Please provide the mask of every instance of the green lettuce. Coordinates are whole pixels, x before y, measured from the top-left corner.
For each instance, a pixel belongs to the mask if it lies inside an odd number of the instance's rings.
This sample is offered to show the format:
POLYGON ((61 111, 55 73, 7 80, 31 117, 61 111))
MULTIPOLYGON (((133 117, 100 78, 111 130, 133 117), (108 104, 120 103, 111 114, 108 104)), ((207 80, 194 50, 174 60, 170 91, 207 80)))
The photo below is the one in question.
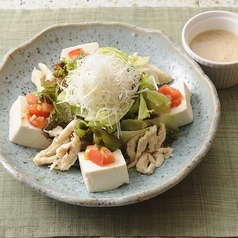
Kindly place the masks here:
POLYGON ((143 121, 140 121, 136 119, 126 119, 121 121, 121 130, 124 131, 136 131, 144 128, 148 126, 148 124, 143 121))
POLYGON ((156 91, 149 90, 145 92, 144 93, 144 98, 147 104, 149 110, 153 110, 153 113, 156 114, 168 113, 170 112, 170 108, 171 102, 165 95, 161 94, 156 91))
POLYGON ((154 90, 155 88, 155 84, 153 78, 151 76, 147 71, 145 74, 144 72, 141 76, 141 82, 139 87, 139 91, 143 90, 144 89, 154 90))
POLYGON ((154 111, 153 109, 151 110, 148 109, 146 102, 143 96, 143 94, 140 94, 140 103, 138 113, 138 119, 139 121, 143 120, 147 118, 150 118, 150 114, 154 111))
POLYGON ((122 51, 116 48, 112 47, 101 47, 103 48, 99 48, 98 53, 101 53, 107 55, 113 55, 115 57, 123 59, 126 62, 128 62, 129 59, 127 54, 126 54, 122 51))
MULTIPOLYGON (((115 57, 117 57, 124 60, 128 65, 133 67, 137 69, 142 69, 147 63, 149 59, 149 57, 139 57, 136 55, 128 55, 122 51, 114 47, 101 47, 103 48, 99 48, 98 53, 106 54, 111 55, 112 55, 115 57)), ((144 71, 143 69, 142 71, 144 71)))
POLYGON ((132 131, 121 131, 120 135, 120 139, 123 143, 127 143, 129 140, 135 136, 140 135, 145 135, 143 134, 151 128, 152 127, 147 127, 145 128, 140 130, 132 131))
POLYGON ((99 146, 101 147, 104 146, 111 150, 112 151, 114 151, 122 146, 123 144, 122 140, 119 139, 112 134, 108 133, 107 131, 97 127, 95 127, 92 129, 94 133, 94 143, 99 146))
POLYGON ((107 111, 103 112, 104 111, 99 111, 97 114, 97 120, 102 124, 108 127, 109 126, 113 125, 117 123, 117 121, 121 120, 129 110, 132 105, 134 104, 134 100, 132 98, 129 102, 129 106, 126 108, 120 111, 120 113, 118 113, 118 119, 113 112, 109 113, 107 111))
POLYGON ((82 119, 77 119, 75 122, 75 128, 74 130, 78 137, 81 138, 85 135, 88 129, 87 123, 82 119))
POLYGON ((167 114, 159 114, 155 116, 157 117, 147 119, 143 121, 147 124, 147 126, 157 125, 155 126, 159 127, 161 122, 162 123, 165 125, 166 129, 167 130, 171 130, 176 132, 179 131, 178 125, 177 124, 176 117, 175 115, 167 114))
POLYGON ((127 118, 133 119, 137 117, 140 105, 140 97, 139 95, 133 100, 135 100, 133 104, 130 108, 126 114, 124 118, 127 119, 129 119, 127 118))

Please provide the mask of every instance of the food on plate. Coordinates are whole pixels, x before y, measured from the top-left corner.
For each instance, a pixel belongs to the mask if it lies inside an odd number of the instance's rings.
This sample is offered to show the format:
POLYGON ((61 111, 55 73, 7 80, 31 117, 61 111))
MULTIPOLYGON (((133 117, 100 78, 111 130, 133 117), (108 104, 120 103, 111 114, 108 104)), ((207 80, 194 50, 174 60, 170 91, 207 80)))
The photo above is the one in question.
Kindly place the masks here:
POLYGON ((130 158, 130 163, 128 164, 128 168, 132 168, 132 167, 136 166, 137 171, 146 174, 151 174, 155 168, 160 166, 163 162, 165 158, 172 156, 173 149, 171 147, 161 148, 162 144, 165 140, 166 136, 166 131, 165 127, 162 122, 157 133, 157 126, 155 125, 151 127, 149 131, 146 131, 142 138, 140 134, 129 140, 127 144, 127 153, 130 158))
POLYGON ((53 75, 51 71, 45 64, 41 63, 39 63, 39 66, 40 70, 34 68, 32 72, 31 80, 35 85, 36 86, 38 91, 40 92, 41 91, 45 88, 41 86, 41 80, 39 79, 44 79, 45 81, 54 82, 56 79, 54 75, 53 75))
POLYGON ((10 113, 10 117, 9 124, 10 122, 9 137, 10 141, 24 146, 33 147, 41 149, 43 149, 47 147, 51 144, 51 140, 48 138, 46 136, 42 129, 35 126, 31 124, 27 118, 27 107, 28 105, 26 97, 22 96, 18 96, 17 100, 14 103, 11 108, 10 113))
POLYGON ((86 185, 89 192, 96 192, 110 190, 129 183, 129 176, 128 171, 135 171, 145 174, 152 174, 154 169, 162 165, 165 159, 173 156, 172 142, 178 138, 179 127, 193 122, 193 114, 190 102, 191 93, 184 81, 168 85, 173 79, 156 66, 148 64, 149 57, 140 57, 137 52, 130 56, 113 47, 101 47, 95 42, 63 49, 61 54, 60 61, 53 66, 54 73, 44 63, 39 63, 39 69, 33 68, 31 80, 35 85, 37 90, 29 93, 24 97, 20 95, 10 110, 10 127, 9 140, 17 144, 43 149, 32 158, 36 165, 49 165, 50 169, 69 170, 71 166, 79 166, 86 185))
POLYGON ((49 132, 50 135, 54 137, 54 139, 50 146, 44 150, 40 151, 34 158, 33 161, 34 161, 36 165, 51 164, 50 169, 54 169, 63 170, 61 171, 67 170, 74 164, 77 159, 81 146, 81 142, 78 136, 75 134, 74 129, 74 120, 73 120, 63 129, 62 127, 58 126, 49 132))
MULTIPOLYGON (((193 120, 193 114, 192 107, 190 102, 191 98, 191 94, 190 91, 184 81, 180 81, 182 82, 178 82, 171 85, 171 88, 178 90, 180 93, 180 95, 176 95, 179 94, 172 92, 172 94, 165 94, 166 96, 169 95, 172 97, 173 103, 174 104, 171 108, 169 113, 168 114, 177 116, 176 117, 176 119, 178 127, 180 127, 188 124, 192 122, 193 120), (175 98, 175 100, 173 100, 173 97, 175 98), (174 96, 173 95, 173 93, 174 93, 174 96)), ((161 87, 162 89, 165 85, 161 87)))
POLYGON ((86 160, 87 159, 100 166, 111 164, 115 162, 115 158, 113 154, 108 148, 104 147, 98 148, 98 146, 94 145, 90 145, 86 148, 84 156, 86 160))
POLYGON ((91 162, 89 159, 85 158, 85 152, 79 152, 78 157, 79 155, 79 159, 81 171, 86 185, 89 192, 94 192, 110 190, 114 189, 124 184, 128 184, 129 182, 129 177, 126 163, 123 155, 122 154, 120 149, 115 150, 112 154, 115 159, 115 161, 106 165, 102 166, 98 166, 97 164, 91 162))
POLYGON ((63 59, 69 60, 76 59, 81 52, 83 53, 90 54, 94 54, 99 48, 99 44, 96 42, 92 43, 91 43, 80 45, 75 46, 63 49, 61 55, 60 59, 62 60, 63 59))

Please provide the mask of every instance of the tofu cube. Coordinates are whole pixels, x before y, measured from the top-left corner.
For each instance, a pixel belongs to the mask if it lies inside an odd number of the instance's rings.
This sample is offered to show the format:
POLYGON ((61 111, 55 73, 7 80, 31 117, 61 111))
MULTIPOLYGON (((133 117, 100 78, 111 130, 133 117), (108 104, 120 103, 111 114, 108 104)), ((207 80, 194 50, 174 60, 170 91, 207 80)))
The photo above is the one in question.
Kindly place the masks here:
POLYGON ((92 43, 89 43, 75 46, 63 49, 61 55, 60 59, 67 58, 65 59, 70 60, 69 56, 68 55, 69 52, 76 49, 82 48, 84 51, 90 53, 88 54, 92 54, 96 52, 99 48, 99 44, 96 42, 92 43))
POLYGON ((183 98, 181 104, 177 107, 171 108, 169 115, 170 114, 176 115, 176 118, 178 126, 179 127, 186 125, 192 122, 193 120, 193 113, 191 103, 190 104, 191 95, 190 91, 184 81, 180 82, 178 82, 171 85, 170 86, 175 88, 179 90, 183 96, 183 98))
POLYGON ((30 147, 36 148, 43 149, 47 148, 51 143, 51 140, 47 139, 43 134, 41 129, 35 127, 28 122, 26 115, 26 110, 27 102, 26 97, 22 96, 19 96, 18 98, 13 104, 10 110, 10 118, 9 122, 10 126, 9 133, 9 140, 14 143, 25 146, 30 147))
POLYGON ((97 192, 110 190, 115 189, 122 185, 126 183, 127 185, 129 182, 129 177, 126 163, 120 149, 115 150, 113 153, 115 160, 115 162, 111 164, 100 166, 96 164, 89 160, 85 159, 85 153, 83 152, 78 153, 81 170, 85 183, 89 192, 97 192))

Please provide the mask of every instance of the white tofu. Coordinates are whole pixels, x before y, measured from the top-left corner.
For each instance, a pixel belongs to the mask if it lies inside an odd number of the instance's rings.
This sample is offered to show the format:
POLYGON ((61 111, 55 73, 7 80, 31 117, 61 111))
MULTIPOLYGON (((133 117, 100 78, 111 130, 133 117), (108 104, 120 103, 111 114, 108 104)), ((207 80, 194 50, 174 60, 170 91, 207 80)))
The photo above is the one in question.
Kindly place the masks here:
POLYGON ((183 96, 183 98, 181 104, 177 107, 171 108, 169 115, 170 114, 176 115, 176 118, 178 126, 179 127, 186 125, 192 122, 193 120, 193 114, 192 107, 190 103, 191 95, 190 91, 184 81, 180 82, 178 82, 171 85, 170 86, 175 88, 179 90, 183 96))
POLYGON ((111 164, 102 166, 97 165, 91 161, 84 158, 84 152, 82 152, 78 153, 81 170, 85 183, 89 192, 97 192, 110 190, 115 189, 122 185, 126 183, 129 183, 129 177, 127 168, 126 163, 120 149, 117 150, 113 152, 113 153, 115 160, 115 162, 111 164))
POLYGON ((99 48, 99 44, 96 42, 92 43, 89 43, 75 46, 63 49, 61 55, 60 59, 67 58, 65 59, 70 60, 69 56, 68 55, 69 52, 76 49, 82 48, 84 51, 90 53, 88 54, 92 54, 96 52, 99 48))
POLYGON ((14 143, 25 146, 30 147, 36 148, 43 149, 47 148, 51 143, 51 140, 47 139, 42 133, 41 129, 35 127, 29 123, 26 117, 26 110, 27 102, 26 97, 22 96, 19 96, 18 98, 13 104, 10 110, 10 118, 9 122, 10 126, 9 133, 9 140, 14 143))

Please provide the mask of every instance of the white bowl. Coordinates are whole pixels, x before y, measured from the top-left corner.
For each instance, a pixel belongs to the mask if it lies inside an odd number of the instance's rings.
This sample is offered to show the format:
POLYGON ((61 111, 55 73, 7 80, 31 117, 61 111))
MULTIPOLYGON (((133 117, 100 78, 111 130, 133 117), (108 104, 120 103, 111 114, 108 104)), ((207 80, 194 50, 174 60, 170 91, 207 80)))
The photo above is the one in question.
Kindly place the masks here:
POLYGON ((184 26, 182 33, 182 43, 185 50, 194 60, 198 62, 204 71, 213 82, 217 89, 228 88, 238 84, 238 61, 232 62, 223 63, 211 61, 203 58, 199 56, 192 51, 189 46, 191 42, 194 37, 202 32, 210 30, 226 30, 234 33, 238 35, 238 15, 232 12, 224 11, 209 11, 197 15, 190 19, 184 26))
POLYGON ((28 41, 7 53, 0 67, 0 92, 1 96, 0 105, 0 119, 1 123, 0 138, 0 163, 16 180, 45 195, 64 202, 85 206, 119 206, 134 203, 148 199, 162 193, 176 185, 188 175, 199 163, 209 150, 217 130, 220 114, 220 105, 217 93, 213 84, 196 63, 181 50, 166 34, 159 30, 149 30, 121 23, 108 23, 93 22, 89 23, 69 24, 61 24, 47 28, 28 41), (18 145, 11 143, 8 138, 9 129, 9 110, 18 95, 24 95, 28 92, 37 90, 31 81, 31 73, 33 68, 38 66, 38 62, 43 62, 49 67, 60 61, 60 55, 63 48, 95 41, 102 47, 107 46, 117 47, 128 54, 138 53, 143 56, 150 56, 149 63, 156 65, 172 76, 175 82, 184 81, 188 86, 192 94, 191 100, 194 116, 194 122, 179 129, 179 139, 173 143, 174 157, 166 160, 161 167, 157 168, 152 175, 140 175, 135 172, 129 172, 130 184, 114 190, 97 193, 89 193, 85 185, 79 168, 75 167, 67 171, 50 171, 47 166, 36 166, 31 159, 39 150, 18 145))

